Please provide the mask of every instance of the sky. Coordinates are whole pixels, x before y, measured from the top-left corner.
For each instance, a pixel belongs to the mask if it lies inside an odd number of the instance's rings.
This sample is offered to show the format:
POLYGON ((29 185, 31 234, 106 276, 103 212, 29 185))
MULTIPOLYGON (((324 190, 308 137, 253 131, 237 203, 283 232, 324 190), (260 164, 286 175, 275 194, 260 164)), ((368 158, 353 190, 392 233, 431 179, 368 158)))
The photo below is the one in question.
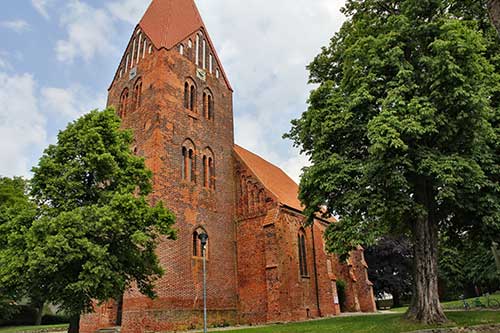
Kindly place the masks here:
MULTIPOLYGON (((32 166, 36 165, 45 148, 56 141, 58 131, 64 129, 67 124, 90 110, 105 108, 107 91, 132 32, 151 0, 4 0, 0 18, 0 176, 23 176, 29 178, 32 166)), ((309 162, 289 141, 282 138, 283 133, 289 132, 291 120, 300 116, 307 108, 307 99, 312 86, 307 84, 308 74, 306 67, 329 41, 345 20, 340 10, 345 0, 196 0, 199 9, 234 91, 235 142, 281 167, 296 181, 300 179, 301 169, 309 162)))

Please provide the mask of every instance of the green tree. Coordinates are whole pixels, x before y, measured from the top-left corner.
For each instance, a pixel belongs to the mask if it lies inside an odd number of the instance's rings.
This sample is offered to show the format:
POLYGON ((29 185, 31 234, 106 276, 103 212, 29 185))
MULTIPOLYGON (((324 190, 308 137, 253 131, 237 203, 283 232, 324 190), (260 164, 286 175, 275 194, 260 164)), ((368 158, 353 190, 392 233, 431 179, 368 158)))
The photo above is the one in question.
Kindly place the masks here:
POLYGON ((147 170, 143 159, 133 155, 130 149, 133 140, 131 132, 120 130, 120 120, 112 109, 102 111, 93 111, 72 123, 63 131, 59 133, 57 144, 49 146, 33 171, 34 175, 31 181, 31 196, 37 207, 37 216, 23 233, 25 241, 25 273, 19 278, 35 280, 48 301, 58 304, 71 315, 70 332, 78 332, 80 315, 93 310, 95 300, 101 302, 119 298, 133 283, 145 296, 154 297, 154 281, 163 274, 155 249, 160 239, 174 239, 174 215, 159 202, 154 206, 149 205, 147 197, 152 191, 151 172, 147 170))
POLYGON ((27 194, 28 188, 28 182, 21 177, 9 178, 5 177, 0 179, 0 293, 6 301, 0 302, 5 306, 0 312, 7 314, 12 313, 12 307, 9 305, 15 300, 17 301, 25 299, 29 300, 38 311, 35 320, 35 324, 40 325, 45 301, 45 296, 39 292, 40 288, 34 287, 37 282, 28 279, 20 278, 25 271, 26 255, 26 240, 24 237, 24 233, 36 216, 36 207, 30 200, 27 194), (6 311, 8 307, 11 311, 6 311))
POLYGON ((498 94, 497 60, 490 54, 490 36, 473 16, 460 10, 457 1, 435 0, 348 0, 344 12, 349 19, 310 65, 310 82, 319 86, 311 92, 308 109, 300 119, 292 121, 293 128, 288 135, 311 159, 312 165, 304 170, 301 182, 300 197, 309 216, 326 206, 328 213, 340 216, 340 223, 332 224, 325 235, 329 250, 345 255, 358 244, 371 244, 382 235, 411 233, 414 256, 414 288, 407 318, 426 323, 439 323, 447 321, 438 298, 438 234, 441 229, 451 233, 467 233, 479 237, 499 235, 500 210, 498 109, 492 101, 498 94))

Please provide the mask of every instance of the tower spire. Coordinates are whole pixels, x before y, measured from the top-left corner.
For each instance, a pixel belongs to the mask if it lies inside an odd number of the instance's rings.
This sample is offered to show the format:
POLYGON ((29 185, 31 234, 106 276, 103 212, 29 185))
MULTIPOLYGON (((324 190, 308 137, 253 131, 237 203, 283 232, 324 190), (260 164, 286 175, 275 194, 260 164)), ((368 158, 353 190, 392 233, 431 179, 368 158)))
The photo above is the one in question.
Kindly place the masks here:
POLYGON ((152 41, 156 48, 162 48, 171 49, 178 43, 191 34, 201 28, 205 28, 203 21, 193 0, 153 0, 144 15, 139 24, 141 28, 152 41))

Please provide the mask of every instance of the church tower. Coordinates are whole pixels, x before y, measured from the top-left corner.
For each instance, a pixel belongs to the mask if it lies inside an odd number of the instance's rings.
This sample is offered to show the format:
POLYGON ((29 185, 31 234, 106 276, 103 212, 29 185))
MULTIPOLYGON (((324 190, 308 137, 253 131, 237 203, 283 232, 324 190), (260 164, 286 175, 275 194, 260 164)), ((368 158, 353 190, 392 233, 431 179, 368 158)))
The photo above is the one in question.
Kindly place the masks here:
POLYGON ((134 290, 127 292, 120 303, 101 310, 108 313, 97 316, 88 316, 82 320, 83 331, 94 331, 88 326, 105 327, 116 322, 123 332, 163 331, 198 326, 202 321, 203 308, 201 251, 197 234, 204 232, 208 233, 207 260, 208 305, 210 317, 219 322, 235 323, 237 313, 237 297, 234 212, 233 147, 234 142, 233 125, 232 90, 208 33, 193 0, 153 0, 140 22, 135 28, 109 90, 108 105, 115 107, 125 127, 134 131, 134 152, 146 159, 146 164, 153 172, 153 192, 151 202, 161 201, 175 213, 178 238, 174 241, 166 240, 159 245, 158 254, 166 275, 156 283, 157 299, 151 300, 134 290))

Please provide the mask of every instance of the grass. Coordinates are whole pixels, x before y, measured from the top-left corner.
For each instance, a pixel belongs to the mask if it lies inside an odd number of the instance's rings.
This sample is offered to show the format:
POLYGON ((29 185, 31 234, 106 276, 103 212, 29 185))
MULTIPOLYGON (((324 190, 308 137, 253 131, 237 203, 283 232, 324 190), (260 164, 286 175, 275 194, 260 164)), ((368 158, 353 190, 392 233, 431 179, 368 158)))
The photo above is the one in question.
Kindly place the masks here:
POLYGON ((68 327, 68 324, 56 324, 58 325, 53 325, 33 326, 26 326, 6 327, 0 327, 0 333, 12 333, 19 332, 32 331, 48 329, 55 329, 64 328, 68 327))
MULTIPOLYGON (((444 302, 443 301, 442 305, 445 310, 462 310, 464 309, 463 305, 463 301, 459 300, 456 301, 444 302)), ((408 307, 399 307, 401 308, 397 308, 391 309, 391 311, 399 313, 404 313, 407 311, 408 307)), ((499 302, 500 302, 500 293, 495 293, 497 294, 490 295, 490 299, 493 299, 499 302)), ((470 306, 474 308, 474 302, 476 298, 475 298, 466 299, 470 306)), ((486 304, 486 298, 484 297, 480 297, 481 303, 486 304)))
MULTIPOLYGON (((406 332, 429 328, 434 328, 409 322, 403 319, 401 314, 385 314, 383 315, 376 315, 345 317, 340 317, 322 320, 299 323, 295 323, 230 331, 225 331, 225 333, 321 333, 325 332, 332 333, 397 333, 406 332)), ((500 312, 484 311, 480 312, 451 312, 447 313, 450 323, 445 327, 464 326, 472 326, 484 324, 500 323, 500 312)))

